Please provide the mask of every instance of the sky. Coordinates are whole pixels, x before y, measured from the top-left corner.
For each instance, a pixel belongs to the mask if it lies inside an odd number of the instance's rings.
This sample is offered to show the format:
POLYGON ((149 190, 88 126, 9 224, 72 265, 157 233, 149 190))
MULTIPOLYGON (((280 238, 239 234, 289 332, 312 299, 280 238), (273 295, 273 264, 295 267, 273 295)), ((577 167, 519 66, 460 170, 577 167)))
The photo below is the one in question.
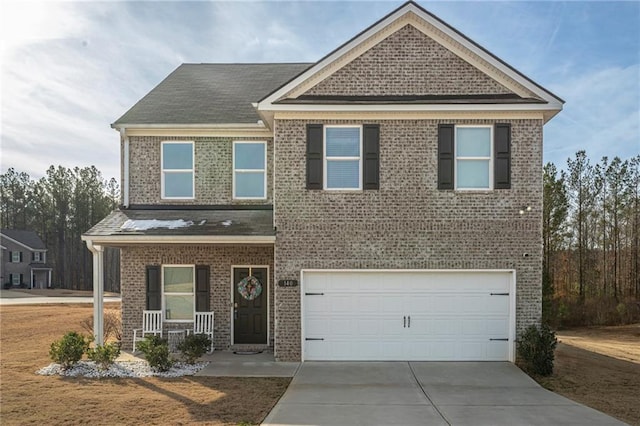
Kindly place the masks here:
MULTIPOLYGON (((119 134, 109 126, 182 63, 307 62, 316 61, 402 4, 402 1, 325 1, 199 2, 129 1, 38 2, 5 0, 0 2, 1 79, 0 84, 0 168, 3 173, 10 167, 39 179, 51 164, 68 167, 96 165, 105 178, 119 177, 119 134)), ((564 100, 565 109, 544 127, 544 160, 565 169, 567 159, 583 148, 594 163, 604 156, 627 158, 640 154, 640 1, 509 1, 418 1, 419 4, 564 100)))

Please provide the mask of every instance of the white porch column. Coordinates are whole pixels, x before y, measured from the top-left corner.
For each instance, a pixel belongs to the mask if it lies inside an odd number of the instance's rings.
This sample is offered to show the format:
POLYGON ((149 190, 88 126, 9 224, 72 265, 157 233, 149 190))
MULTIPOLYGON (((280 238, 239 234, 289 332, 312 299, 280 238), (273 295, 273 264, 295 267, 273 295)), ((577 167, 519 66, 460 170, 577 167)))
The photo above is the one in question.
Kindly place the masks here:
POLYGON ((86 241, 88 249, 93 253, 93 298, 94 314, 93 327, 95 342, 98 345, 103 345, 103 323, 104 287, 104 246, 94 245, 88 240, 86 241))
POLYGON ((30 289, 33 289, 34 279, 34 273, 33 269, 30 269, 30 289))
POLYGON ((51 288, 52 280, 52 271, 50 268, 48 271, 48 283, 47 288, 51 288))

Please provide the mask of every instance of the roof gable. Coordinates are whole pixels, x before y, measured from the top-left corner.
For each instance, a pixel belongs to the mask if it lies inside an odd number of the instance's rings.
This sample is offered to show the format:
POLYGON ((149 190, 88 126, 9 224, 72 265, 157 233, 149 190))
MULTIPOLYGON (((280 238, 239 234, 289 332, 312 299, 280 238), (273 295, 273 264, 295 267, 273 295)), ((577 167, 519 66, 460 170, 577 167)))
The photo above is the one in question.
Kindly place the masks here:
POLYGON ((514 94, 513 90, 509 89, 459 57, 426 35, 411 24, 407 24, 305 92, 302 96, 329 96, 333 95, 368 96, 485 95, 497 95, 514 94))
POLYGON ((46 247, 44 243, 34 231, 22 230, 4 229, 0 231, 2 238, 6 238, 25 247, 26 248, 32 250, 46 250, 46 247))
MULTIPOLYGON (((456 57, 455 63, 462 61, 488 78, 524 100, 531 99, 532 109, 546 111, 545 116, 547 120, 561 110, 563 101, 516 70, 458 31, 413 2, 408 2, 403 5, 332 52, 290 81, 261 100, 257 109, 264 111, 293 110, 290 100, 307 96, 322 88, 324 83, 328 86, 332 76, 338 79, 342 70, 365 57, 368 51, 374 49, 390 37, 397 37, 396 33, 409 32, 408 25, 456 57)), ((421 106, 415 106, 410 110, 440 110, 438 106, 431 108, 427 106, 428 102, 423 102, 421 106)), ((499 110, 508 109, 502 101, 499 110)), ((367 110, 361 105, 353 108, 359 110, 367 110)), ((514 109, 525 110, 524 105, 514 109)))

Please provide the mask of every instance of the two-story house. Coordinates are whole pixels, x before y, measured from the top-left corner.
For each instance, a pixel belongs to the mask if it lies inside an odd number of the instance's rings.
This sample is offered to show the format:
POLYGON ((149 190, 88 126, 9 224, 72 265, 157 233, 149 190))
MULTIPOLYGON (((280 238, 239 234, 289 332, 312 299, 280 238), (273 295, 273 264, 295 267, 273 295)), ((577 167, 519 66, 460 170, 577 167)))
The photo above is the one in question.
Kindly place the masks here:
POLYGON ((9 229, 2 229, 0 233, 0 246, 1 252, 0 263, 2 270, 0 279, 4 288, 8 289, 13 287, 30 288, 51 288, 52 269, 47 263, 47 250, 45 244, 34 231, 9 229))
POLYGON ((95 324, 100 324, 103 246, 121 248, 121 289, 125 347, 131 343, 132 329, 141 326, 143 309, 163 310, 166 329, 189 326, 195 311, 215 311, 215 345, 217 349, 271 347, 279 360, 514 360, 516 333, 541 319, 543 125, 562 109, 563 101, 415 3, 409 1, 315 63, 221 64, 183 64, 111 125, 121 134, 123 206, 82 236, 94 254, 95 324))

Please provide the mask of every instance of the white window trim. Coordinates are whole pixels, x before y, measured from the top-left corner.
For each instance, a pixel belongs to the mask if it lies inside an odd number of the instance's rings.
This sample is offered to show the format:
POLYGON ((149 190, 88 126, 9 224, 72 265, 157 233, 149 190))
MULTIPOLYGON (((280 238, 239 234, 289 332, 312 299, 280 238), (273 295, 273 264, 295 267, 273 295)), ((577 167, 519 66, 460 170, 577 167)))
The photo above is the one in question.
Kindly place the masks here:
POLYGON ((233 199, 240 200, 263 200, 267 199, 267 141, 233 141, 232 152, 232 167, 233 171, 232 180, 232 189, 233 199), (235 161, 236 153, 235 148, 237 144, 264 144, 264 150, 263 169, 235 169, 235 161), (261 197, 240 197, 236 195, 236 173, 251 173, 255 174, 262 173, 264 177, 263 193, 265 195, 261 197))
POLYGON ((23 284, 21 283, 20 274, 11 274, 11 282, 13 286, 19 285, 23 284))
POLYGON ((33 256, 34 260, 34 262, 43 262, 43 253, 41 252, 35 251, 33 256))
POLYGON ((362 191, 363 185, 363 134, 362 125, 325 125, 323 128, 323 189, 327 191, 362 191), (327 128, 359 128, 359 149, 360 153, 359 157, 330 157, 330 160, 327 155, 326 143, 327 139, 327 128), (358 160, 358 188, 328 188, 327 181, 327 165, 328 161, 353 161, 354 160, 358 160))
POLYGON ((171 323, 190 323, 194 321, 194 318, 186 320, 167 319, 166 314, 166 304, 164 280, 165 280, 165 268, 170 267, 183 267, 181 268, 192 267, 193 287, 193 293, 168 293, 172 296, 177 296, 192 295, 193 308, 194 316, 195 314, 196 302, 195 298, 196 292, 196 281, 195 265, 189 264, 163 264, 161 274, 162 298, 162 306, 163 318, 164 322, 171 323))
POLYGON ((19 263, 21 262, 20 258, 21 256, 20 251, 12 251, 11 254, 11 263, 19 263), (17 261, 16 258, 16 254, 17 256, 17 261))
POLYGON ((160 160, 161 178, 161 199, 166 200, 191 200, 195 199, 195 147, 194 141, 161 141, 161 156, 160 160), (164 144, 191 144, 192 165, 192 169, 164 169, 164 144), (192 195, 188 197, 169 197, 165 196, 165 173, 185 173, 190 171, 192 179, 192 195))
POLYGON ((494 187, 494 142, 493 144, 494 136, 494 130, 492 125, 455 125, 454 138, 454 179, 455 191, 459 191, 463 192, 470 191, 485 191, 483 192, 493 191, 494 187), (457 133, 458 128, 488 128, 490 132, 489 140, 490 148, 490 155, 487 157, 459 157, 457 154, 457 133), (489 161, 489 184, 488 188, 483 187, 471 188, 458 188, 458 160, 478 160, 489 161))

